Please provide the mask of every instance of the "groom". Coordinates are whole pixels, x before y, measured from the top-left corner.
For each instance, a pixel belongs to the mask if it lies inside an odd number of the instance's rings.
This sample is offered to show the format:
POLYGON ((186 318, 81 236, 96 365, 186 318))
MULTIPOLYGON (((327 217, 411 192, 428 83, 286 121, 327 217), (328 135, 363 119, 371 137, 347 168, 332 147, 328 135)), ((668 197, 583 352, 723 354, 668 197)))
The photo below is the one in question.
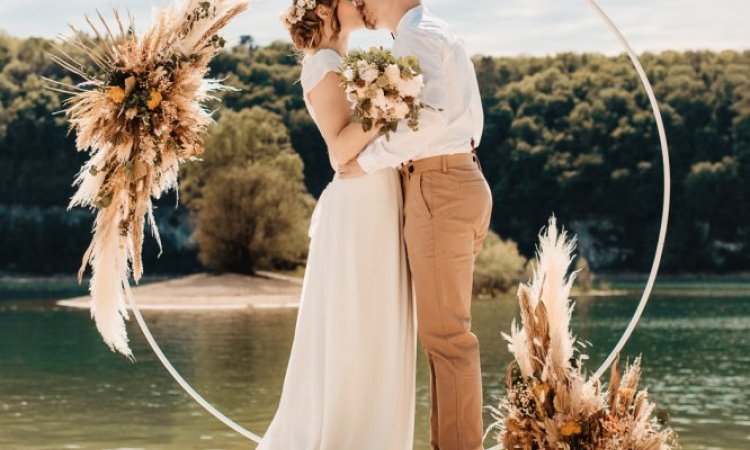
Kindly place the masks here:
POLYGON ((474 67, 462 43, 443 22, 430 14, 419 0, 355 0, 362 12, 368 27, 389 29, 394 37, 393 52, 396 56, 417 56, 426 81, 422 101, 434 109, 423 109, 420 114, 419 130, 415 132, 403 126, 388 139, 378 139, 354 160, 338 170, 342 178, 354 178, 387 167, 397 167, 401 170, 404 196, 404 236, 416 297, 419 337, 428 356, 431 386, 431 447, 437 450, 483 450, 482 387, 478 340, 471 330, 471 301, 474 261, 488 232, 492 203, 491 195, 474 150, 481 137, 483 126, 483 111, 474 67))

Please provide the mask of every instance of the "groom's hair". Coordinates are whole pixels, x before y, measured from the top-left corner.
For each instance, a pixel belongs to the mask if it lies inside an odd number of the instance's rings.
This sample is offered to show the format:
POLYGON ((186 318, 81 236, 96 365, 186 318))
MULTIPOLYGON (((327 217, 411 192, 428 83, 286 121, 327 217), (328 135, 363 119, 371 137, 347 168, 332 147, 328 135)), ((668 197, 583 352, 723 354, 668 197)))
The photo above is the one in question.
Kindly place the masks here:
MULTIPOLYGON (((323 38, 323 28, 326 22, 319 17, 314 8, 313 10, 307 10, 301 20, 291 26, 290 33, 293 44, 296 49, 301 51, 305 50, 318 49, 323 38)), ((336 41, 341 31, 341 24, 338 17, 338 11, 339 0, 317 0, 315 4, 329 6, 332 11, 332 26, 333 34, 330 39, 336 41)), ((292 0, 292 5, 296 5, 296 0, 292 0)))

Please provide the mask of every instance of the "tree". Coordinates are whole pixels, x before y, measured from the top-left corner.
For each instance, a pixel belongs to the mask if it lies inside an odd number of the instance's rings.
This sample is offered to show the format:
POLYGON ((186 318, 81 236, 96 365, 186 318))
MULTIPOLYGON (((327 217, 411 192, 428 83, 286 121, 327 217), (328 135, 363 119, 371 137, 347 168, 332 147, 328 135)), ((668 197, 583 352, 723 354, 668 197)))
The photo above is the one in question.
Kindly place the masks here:
MULTIPOLYGON (((492 230, 518 243, 519 253, 531 258, 539 229, 553 211, 581 237, 580 250, 595 270, 645 270, 650 266, 658 232, 662 193, 662 166, 658 137, 647 97, 627 56, 565 53, 542 57, 474 57, 486 119, 478 154, 494 196, 492 230)), ((670 145, 672 180, 672 208, 662 268, 665 272, 742 270, 750 266, 750 183, 741 181, 750 179, 750 51, 667 51, 639 55, 660 103, 670 145)), ((324 141, 305 108, 300 87, 300 61, 288 42, 280 41, 261 47, 248 35, 237 45, 222 52, 211 63, 211 75, 241 90, 223 93, 217 116, 220 122, 210 136, 206 162, 191 164, 181 188, 182 205, 175 210, 163 211, 175 203, 171 193, 155 204, 166 206, 155 211, 164 239, 165 253, 153 269, 182 271, 189 259, 191 270, 200 270, 186 236, 190 236, 197 209, 185 207, 201 198, 205 185, 216 183, 231 168, 243 166, 251 159, 265 166, 279 148, 304 162, 304 184, 317 197, 333 176, 324 141), (243 120, 220 120, 247 109, 243 120), (229 144, 244 141, 249 148, 229 144)), ((0 245, 0 270, 34 270, 34 259, 45 258, 49 271, 67 271, 72 260, 80 259, 80 249, 40 235, 64 221, 64 206, 74 190, 70 183, 86 156, 76 152, 62 115, 51 114, 64 106, 58 93, 45 90, 40 76, 59 80, 69 75, 43 55, 51 42, 41 38, 19 39, 0 32, 0 211, 6 211, 0 222, 15 242, 28 242, 27 246, 0 245)), ((90 222, 71 223, 65 234, 84 242, 90 230, 90 222)), ((83 60, 80 50, 67 46, 65 52, 83 60)))
POLYGON ((496 233, 490 231, 484 242, 482 250, 475 260, 475 268, 473 281, 475 293, 483 295, 494 295, 507 292, 517 287, 518 283, 527 275, 527 259, 521 255, 515 242, 501 239, 496 233))
POLYGON ((225 111, 206 139, 206 153, 203 161, 187 164, 183 171, 183 201, 196 215, 195 239, 199 248, 199 258, 204 265, 218 271, 252 273, 258 269, 290 269, 303 262, 307 251, 309 219, 314 202, 304 186, 302 161, 291 147, 287 130, 279 116, 257 107, 240 111, 225 111))
POLYGON ((215 270, 243 273, 252 273, 258 268, 289 269, 304 263, 307 247, 307 230, 311 199, 306 195, 294 195, 295 191, 300 191, 301 175, 297 180, 289 178, 283 169, 256 164, 230 168, 217 176, 213 182, 204 188, 204 196, 201 207, 197 212, 195 238, 199 248, 199 257, 202 264, 215 270))

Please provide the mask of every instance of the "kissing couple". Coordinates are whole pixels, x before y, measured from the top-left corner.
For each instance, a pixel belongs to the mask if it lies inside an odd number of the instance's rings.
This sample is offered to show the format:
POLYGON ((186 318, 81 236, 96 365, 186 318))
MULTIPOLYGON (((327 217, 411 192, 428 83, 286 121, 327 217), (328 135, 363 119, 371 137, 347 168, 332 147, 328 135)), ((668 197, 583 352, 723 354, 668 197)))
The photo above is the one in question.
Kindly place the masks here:
POLYGON ((311 239, 293 342, 279 407, 258 450, 408 450, 413 448, 417 335, 427 355, 430 377, 430 446, 436 450, 483 450, 482 387, 478 338, 471 332, 471 307, 474 261, 489 230, 492 197, 475 152, 483 131, 483 112, 474 66, 461 40, 417 0, 296 0, 281 16, 296 49, 302 54, 301 83, 306 106, 325 141, 331 165, 336 173, 319 198, 311 219, 309 234, 311 239), (352 32, 362 28, 390 30, 394 38, 392 52, 397 57, 416 57, 423 75, 422 102, 431 106, 421 111, 418 129, 401 126, 386 139, 377 125, 368 130, 355 120, 339 74, 352 32))

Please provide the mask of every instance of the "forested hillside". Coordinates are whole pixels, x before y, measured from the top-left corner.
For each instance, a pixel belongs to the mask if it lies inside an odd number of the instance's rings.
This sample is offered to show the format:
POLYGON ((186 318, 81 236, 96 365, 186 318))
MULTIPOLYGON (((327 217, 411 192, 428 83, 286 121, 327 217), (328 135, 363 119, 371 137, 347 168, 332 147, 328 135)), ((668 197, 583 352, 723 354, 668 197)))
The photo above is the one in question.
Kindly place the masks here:
MULTIPOLYGON (((661 213, 662 165, 656 128, 647 97, 627 56, 611 57, 595 54, 562 54, 548 57, 475 57, 485 109, 485 132, 478 152, 495 198, 492 228, 504 238, 514 240, 523 254, 533 256, 535 237, 551 213, 580 238, 580 250, 594 270, 648 270, 653 256, 661 213)), ((750 183, 744 182, 750 175, 750 52, 666 52, 641 56, 661 105, 671 147, 672 210, 663 269, 670 272, 695 271, 723 272, 750 268, 750 183)), ((21 39, 0 35, 0 272, 49 273, 74 271, 87 244, 92 218, 88 211, 65 212, 73 178, 87 155, 77 153, 59 111, 63 106, 59 95, 44 88, 41 76, 59 79, 67 75, 43 55, 49 42, 40 38, 21 39)), ((222 109, 255 111, 225 120, 253 119, 264 123, 243 122, 287 142, 273 144, 282 155, 290 145, 304 164, 304 185, 316 198, 332 176, 323 142, 305 110, 301 95, 298 60, 284 41, 260 48, 247 36, 241 43, 218 56, 212 64, 213 74, 241 91, 224 93, 223 104, 213 104, 221 121, 222 109), (279 130, 277 135, 266 130, 271 125, 279 130)), ((149 272, 179 272, 201 269, 193 233, 197 219, 195 209, 183 203, 175 210, 176 199, 172 194, 158 203, 157 217, 164 235, 165 253, 156 265, 153 245, 147 242, 146 266, 149 272)), ((265 189, 289 189, 288 185, 268 179, 265 189)), ((238 175, 222 180, 236 187, 238 175)), ((309 209, 309 202, 300 196, 300 204, 309 209)))

